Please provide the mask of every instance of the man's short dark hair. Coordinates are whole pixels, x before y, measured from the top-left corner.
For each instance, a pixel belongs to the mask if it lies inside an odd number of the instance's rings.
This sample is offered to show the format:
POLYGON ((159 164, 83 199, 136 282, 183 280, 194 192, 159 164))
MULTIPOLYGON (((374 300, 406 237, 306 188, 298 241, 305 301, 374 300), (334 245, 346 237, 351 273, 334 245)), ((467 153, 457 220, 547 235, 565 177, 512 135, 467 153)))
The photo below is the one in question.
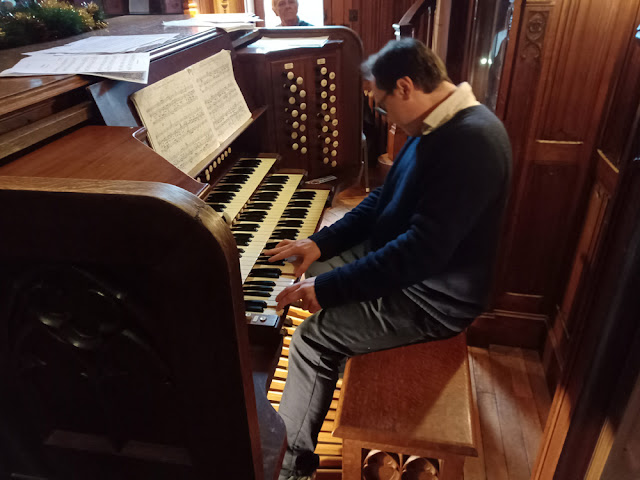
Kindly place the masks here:
POLYGON ((443 62, 434 52, 417 39, 405 38, 388 42, 379 52, 370 56, 362 65, 363 74, 367 80, 375 80, 377 87, 387 92, 391 92, 395 89, 397 80, 406 76, 410 78, 416 86, 426 93, 431 93, 443 81, 450 81, 443 62))

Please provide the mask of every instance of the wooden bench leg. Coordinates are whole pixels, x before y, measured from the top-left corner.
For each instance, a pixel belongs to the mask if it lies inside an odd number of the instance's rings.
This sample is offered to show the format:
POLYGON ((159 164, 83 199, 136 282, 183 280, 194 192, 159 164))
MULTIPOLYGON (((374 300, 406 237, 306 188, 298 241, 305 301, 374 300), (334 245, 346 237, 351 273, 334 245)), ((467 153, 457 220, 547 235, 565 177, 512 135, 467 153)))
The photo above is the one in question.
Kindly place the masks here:
POLYGON ((465 457, 461 456, 455 456, 451 457, 447 457, 442 459, 440 465, 440 470, 438 480, 463 480, 464 465, 465 457))
POLYGON ((361 480, 362 457, 361 448, 357 442, 352 440, 344 439, 342 449, 342 480, 361 480))

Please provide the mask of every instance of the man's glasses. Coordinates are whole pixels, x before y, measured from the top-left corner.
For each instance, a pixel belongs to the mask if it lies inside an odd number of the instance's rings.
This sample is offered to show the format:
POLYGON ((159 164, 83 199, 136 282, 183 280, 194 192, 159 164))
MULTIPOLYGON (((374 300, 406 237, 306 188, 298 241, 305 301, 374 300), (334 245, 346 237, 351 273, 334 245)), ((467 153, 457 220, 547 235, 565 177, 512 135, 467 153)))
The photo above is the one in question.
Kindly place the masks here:
POLYGON ((385 94, 382 98, 377 104, 375 108, 375 111, 382 115, 386 116, 388 115, 385 105, 384 107, 384 102, 387 97, 391 92, 385 92, 385 94))

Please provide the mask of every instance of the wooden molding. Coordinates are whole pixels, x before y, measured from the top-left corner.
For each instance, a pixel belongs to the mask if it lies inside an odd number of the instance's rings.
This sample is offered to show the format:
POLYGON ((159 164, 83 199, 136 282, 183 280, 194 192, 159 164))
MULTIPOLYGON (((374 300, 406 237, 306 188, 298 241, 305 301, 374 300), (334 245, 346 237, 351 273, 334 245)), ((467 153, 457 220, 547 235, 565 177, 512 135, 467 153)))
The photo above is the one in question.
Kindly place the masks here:
POLYGON ((467 332, 468 344, 474 346, 486 348, 492 344, 496 344, 537 350, 541 351, 547 331, 547 317, 542 315, 530 315, 507 311, 495 310, 490 313, 484 314, 477 318, 469 328, 467 332))

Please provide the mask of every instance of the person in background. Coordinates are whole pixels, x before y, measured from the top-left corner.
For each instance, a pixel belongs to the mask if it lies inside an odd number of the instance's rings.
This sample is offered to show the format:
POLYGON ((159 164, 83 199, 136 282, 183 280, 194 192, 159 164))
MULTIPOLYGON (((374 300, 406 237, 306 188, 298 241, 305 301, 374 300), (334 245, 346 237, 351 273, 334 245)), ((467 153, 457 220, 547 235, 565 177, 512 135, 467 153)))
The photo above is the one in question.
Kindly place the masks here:
POLYGON ((281 26, 312 26, 311 24, 303 20, 298 17, 298 0, 272 0, 272 5, 274 13, 281 19, 281 26))
POLYGON ((390 42, 364 64, 363 73, 370 80, 377 107, 386 112, 389 123, 395 123, 410 136, 394 162, 382 187, 378 188, 339 221, 300 241, 285 240, 266 253, 272 261, 293 258, 297 277, 307 271, 307 278, 283 290, 277 298, 279 308, 296 301, 313 313, 296 330, 289 346, 289 372, 279 408, 287 430, 288 444, 279 480, 313 479, 319 458, 314 453, 320 428, 329 409, 342 362, 348 357, 417 343, 443 339, 459 334, 486 308, 491 287, 499 233, 509 189, 511 166, 511 146, 504 126, 492 112, 477 101, 468 83, 456 86, 449 80, 443 62, 426 46, 413 38, 390 42))

